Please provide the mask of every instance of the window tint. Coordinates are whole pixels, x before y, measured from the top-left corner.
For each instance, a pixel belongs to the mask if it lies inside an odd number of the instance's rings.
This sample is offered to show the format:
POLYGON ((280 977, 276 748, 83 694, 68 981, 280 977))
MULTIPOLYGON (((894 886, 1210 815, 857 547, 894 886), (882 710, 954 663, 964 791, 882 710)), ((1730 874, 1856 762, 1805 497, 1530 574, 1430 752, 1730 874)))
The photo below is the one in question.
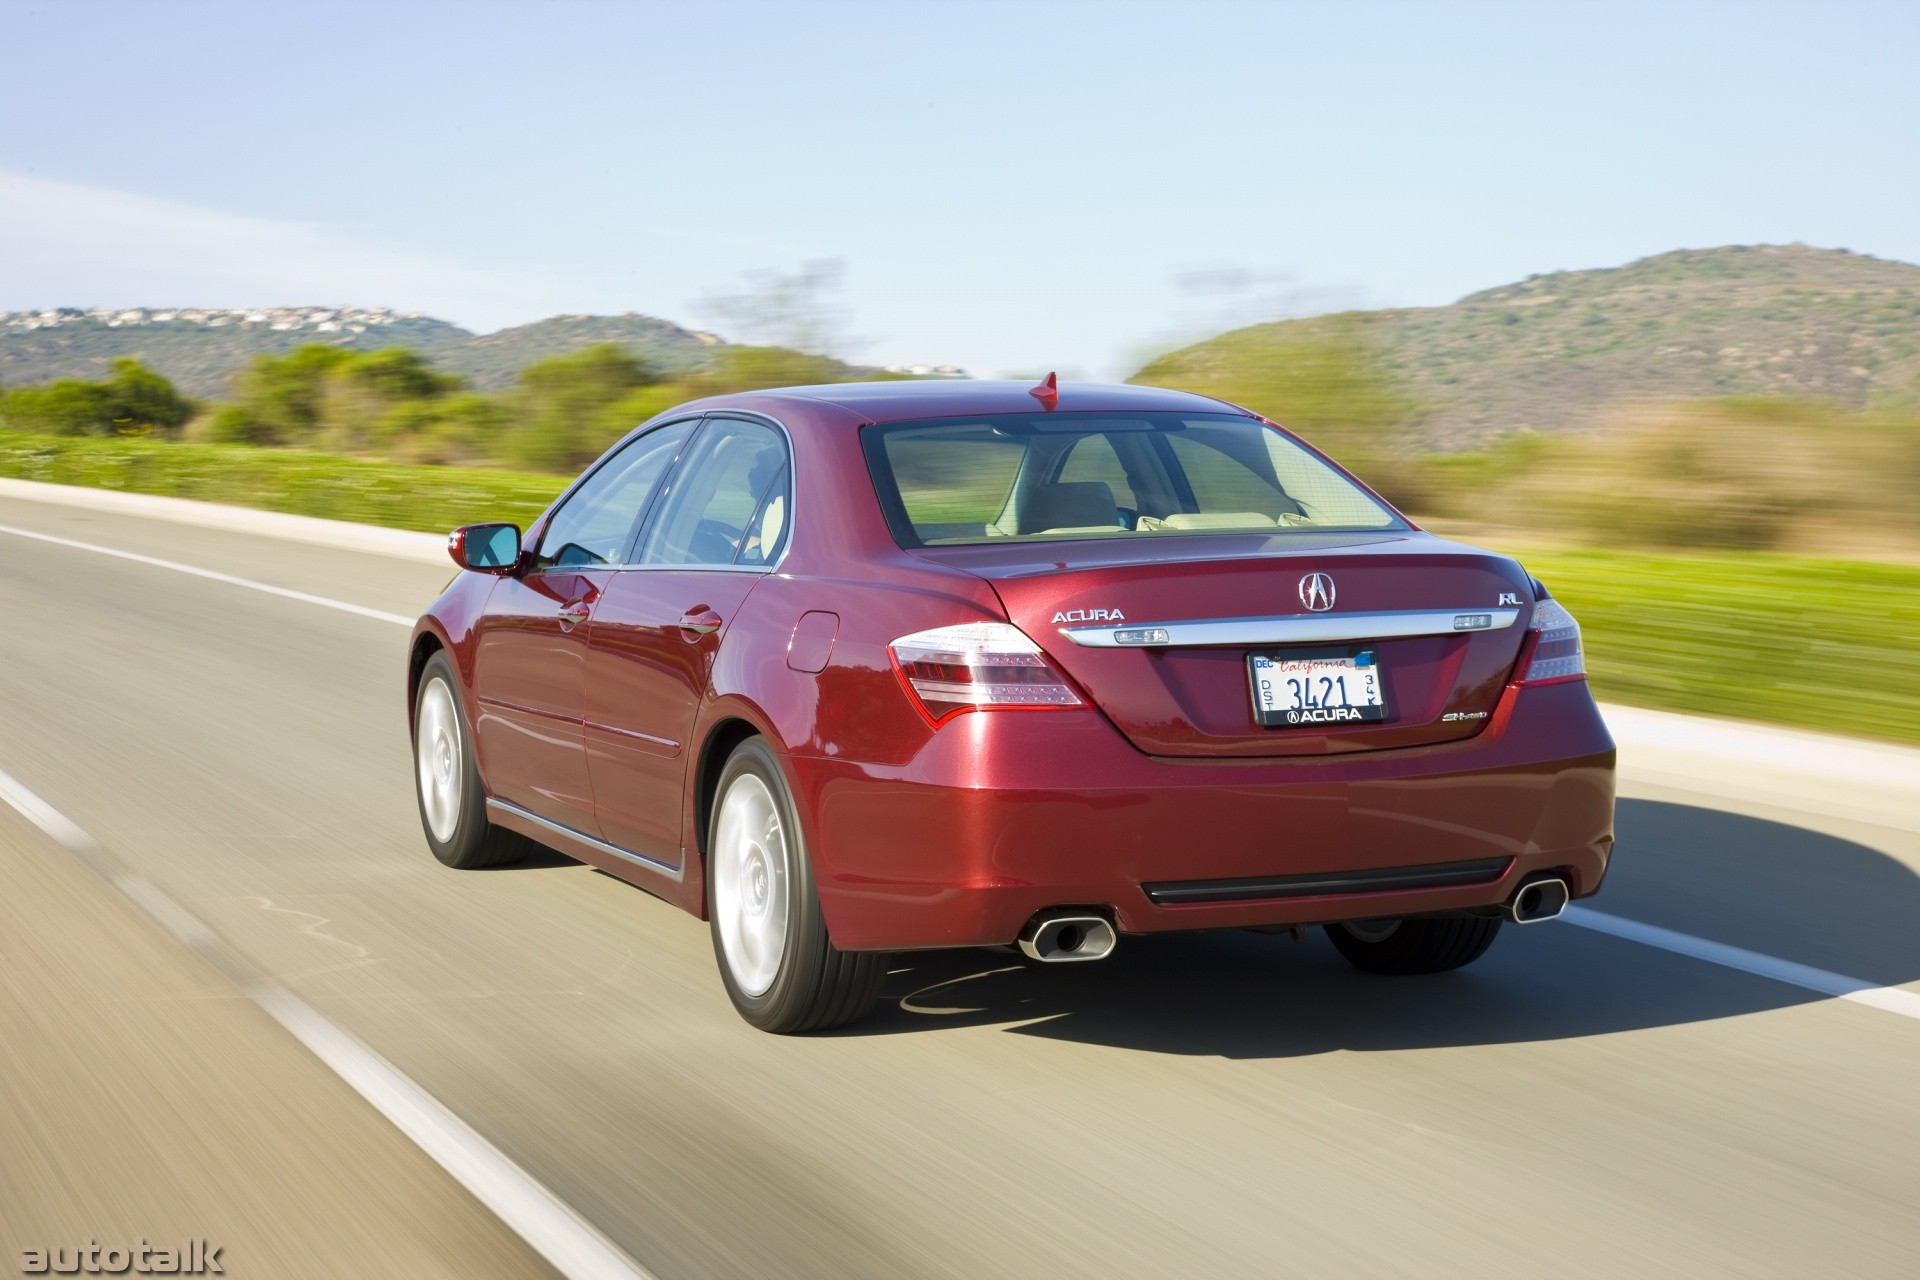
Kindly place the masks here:
POLYGON ((694 424, 685 422, 664 425, 638 438, 600 465, 554 514, 542 536, 535 567, 580 567, 617 563, 650 496, 694 424))
POLYGON ((1083 437, 1070 448, 1059 476, 1060 483, 1104 483, 1119 506, 1136 508, 1140 505, 1135 497, 1125 470, 1110 438, 1106 435, 1096 434, 1083 437))
POLYGON ((1284 513, 1297 513, 1297 506, 1290 501, 1271 474, 1271 464, 1263 449, 1254 455, 1253 466, 1219 447, 1227 441, 1209 440, 1201 429, 1167 437, 1192 494, 1196 511, 1219 513, 1254 513, 1276 520, 1284 513))
POLYGON ((1385 530, 1404 527, 1396 515, 1287 434, 1246 416, 1221 414, 1053 412, 883 424, 862 429, 862 443, 881 504, 902 546, 1202 534, 1385 530))
POLYGON ((768 563, 785 537, 790 504, 786 492, 787 452, 780 434, 763 424, 716 418, 702 431, 676 473, 645 539, 637 562, 644 564, 699 564, 768 563))
POLYGON ((760 502, 759 508, 748 527, 736 557, 736 563, 750 565, 770 564, 777 559, 789 528, 788 515, 790 505, 789 470, 784 469, 760 502))
POLYGON ((922 431, 912 426, 888 429, 882 437, 886 471, 895 484, 909 520, 927 540, 980 538, 1003 513, 1026 450, 1020 439, 999 434, 987 425, 943 424, 922 431))
POLYGON ((1380 509, 1377 503, 1342 476, 1287 440, 1276 431, 1266 437, 1265 444, 1276 475, 1286 493, 1306 519, 1325 525, 1367 527, 1370 521, 1377 521, 1380 509))

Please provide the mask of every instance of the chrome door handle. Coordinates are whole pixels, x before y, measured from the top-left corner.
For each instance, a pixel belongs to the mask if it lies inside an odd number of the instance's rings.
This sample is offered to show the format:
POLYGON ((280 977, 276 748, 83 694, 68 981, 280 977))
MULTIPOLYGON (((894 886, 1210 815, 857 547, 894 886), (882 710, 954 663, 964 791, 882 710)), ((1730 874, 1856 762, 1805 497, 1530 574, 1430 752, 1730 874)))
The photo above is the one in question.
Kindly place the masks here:
POLYGON ((684 614, 676 625, 679 629, 697 636, 703 636, 717 631, 722 625, 723 620, 708 607, 700 606, 684 614))
POLYGON ((589 618, 591 610, 590 602, 583 599, 564 606, 557 615, 563 627, 570 627, 585 622, 589 618))

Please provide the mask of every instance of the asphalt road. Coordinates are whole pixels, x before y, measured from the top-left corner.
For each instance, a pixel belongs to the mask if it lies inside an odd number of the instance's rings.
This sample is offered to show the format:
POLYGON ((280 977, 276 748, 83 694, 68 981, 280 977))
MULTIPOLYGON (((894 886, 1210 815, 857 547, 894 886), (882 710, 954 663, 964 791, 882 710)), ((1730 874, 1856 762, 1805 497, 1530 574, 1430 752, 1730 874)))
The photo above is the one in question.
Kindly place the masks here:
MULTIPOLYGON (((740 1023, 721 991, 704 925, 634 888, 558 857, 516 869, 458 874, 433 863, 419 833, 408 770, 400 625, 93 553, 0 534, 0 764, 287 988, 398 1067, 662 1280, 697 1276, 1684 1275, 1909 1277, 1920 1273, 1920 1021, 1567 924, 1508 930, 1482 962, 1459 974, 1393 981, 1352 972, 1323 941, 1239 933, 1125 941, 1110 963, 1045 969, 989 951, 901 957, 876 1017, 841 1034, 778 1040, 740 1023)), ((1920 991, 1920 837, 1911 829, 1630 786, 1621 806, 1618 861, 1598 907, 1612 914, 1908 991, 1920 991)), ((412 616, 452 572, 416 562, 2 499, 0 522, 412 616)), ((44 1142, 84 1117, 43 1115, 44 1142)), ((0 824, 0 859, 24 837, 0 824)))

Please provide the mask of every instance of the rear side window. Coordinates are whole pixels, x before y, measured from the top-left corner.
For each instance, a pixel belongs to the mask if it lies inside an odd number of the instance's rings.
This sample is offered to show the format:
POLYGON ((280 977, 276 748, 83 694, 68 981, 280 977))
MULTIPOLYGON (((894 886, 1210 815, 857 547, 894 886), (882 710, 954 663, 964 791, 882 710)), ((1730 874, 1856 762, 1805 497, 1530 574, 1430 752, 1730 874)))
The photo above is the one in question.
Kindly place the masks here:
POLYGON ((637 563, 664 565, 771 564, 787 535, 789 465, 785 443, 779 433, 764 424, 731 419, 710 420, 677 470, 643 541, 637 563))
POLYGON ((864 428, 862 442, 878 495, 902 546, 1221 533, 1261 533, 1393 530, 1406 527, 1394 513, 1294 439, 1252 418, 1235 415, 1053 413, 1005 415, 886 424, 864 428))
POLYGON ((1168 444, 1191 493, 1197 512, 1253 512, 1278 520, 1283 514, 1297 513, 1299 508, 1287 495, 1277 478, 1232 456, 1217 445, 1189 432, 1168 437, 1168 444))
POLYGON ((984 536, 988 526, 1006 506, 1025 453, 1024 443, 985 424, 942 424, 922 429, 904 428, 885 433, 881 463, 885 479, 883 490, 895 493, 922 541, 962 541, 984 536))
POLYGON ((1133 493, 1130 480, 1108 436, 1096 433, 1083 436, 1066 453, 1059 477, 1063 483, 1097 482, 1105 484, 1120 507, 1137 508, 1138 503, 1133 493))

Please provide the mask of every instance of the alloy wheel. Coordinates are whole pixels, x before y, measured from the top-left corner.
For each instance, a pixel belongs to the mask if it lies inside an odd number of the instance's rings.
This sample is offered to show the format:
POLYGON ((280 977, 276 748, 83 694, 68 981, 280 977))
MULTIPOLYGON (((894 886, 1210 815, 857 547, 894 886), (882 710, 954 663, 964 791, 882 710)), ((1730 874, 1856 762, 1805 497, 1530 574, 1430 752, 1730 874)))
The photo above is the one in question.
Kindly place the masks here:
POLYGON ((714 909, 725 959, 737 985, 747 996, 760 997, 773 985, 786 950, 788 923, 788 852, 784 826, 772 793, 763 781, 752 773, 742 773, 734 779, 721 801, 715 835, 712 866, 714 909))
POLYGON ((429 830, 436 840, 450 842, 458 826, 464 782, 459 720, 452 693, 443 679, 430 679, 421 699, 415 735, 416 758, 422 807, 429 830))

